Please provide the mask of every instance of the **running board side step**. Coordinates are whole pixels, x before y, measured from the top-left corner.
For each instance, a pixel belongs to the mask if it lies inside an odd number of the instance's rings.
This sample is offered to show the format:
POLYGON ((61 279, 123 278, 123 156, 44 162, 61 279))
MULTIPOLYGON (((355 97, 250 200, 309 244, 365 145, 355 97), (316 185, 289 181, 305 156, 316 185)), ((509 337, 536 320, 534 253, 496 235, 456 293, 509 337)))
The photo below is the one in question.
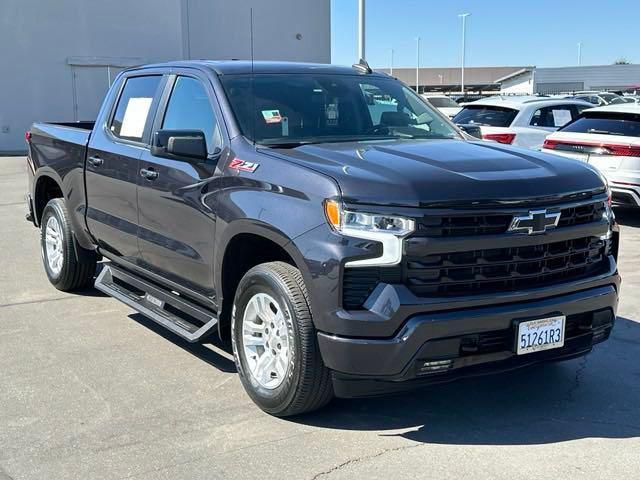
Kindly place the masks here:
POLYGON ((190 342, 197 342, 216 327, 219 319, 212 313, 179 295, 149 282, 129 272, 108 263, 103 268, 95 282, 95 288, 123 302, 135 310, 190 342))

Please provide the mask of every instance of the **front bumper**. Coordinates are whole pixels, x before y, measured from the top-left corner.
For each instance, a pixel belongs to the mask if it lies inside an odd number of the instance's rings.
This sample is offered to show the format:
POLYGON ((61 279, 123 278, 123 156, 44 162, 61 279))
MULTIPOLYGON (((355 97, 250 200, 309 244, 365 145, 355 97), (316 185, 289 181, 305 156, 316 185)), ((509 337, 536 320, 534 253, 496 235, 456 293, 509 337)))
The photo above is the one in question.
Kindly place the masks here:
POLYGON ((418 314, 411 317, 397 334, 390 338, 352 338, 322 333, 318 334, 320 349, 325 363, 333 372, 336 395, 344 397, 376 395, 469 376, 513 369, 544 361, 572 358, 589 352, 593 345, 607 339, 613 326, 617 307, 620 279, 617 273, 609 278, 609 284, 560 296, 497 306, 488 306, 446 312, 418 314), (520 356, 515 355, 515 320, 547 317, 562 314, 567 316, 566 338, 564 347, 520 356))
POLYGON ((637 183, 631 183, 628 179, 620 180, 616 180, 610 179, 610 186, 612 193, 612 200, 615 205, 635 207, 640 207, 640 178, 634 178, 633 181, 637 183))

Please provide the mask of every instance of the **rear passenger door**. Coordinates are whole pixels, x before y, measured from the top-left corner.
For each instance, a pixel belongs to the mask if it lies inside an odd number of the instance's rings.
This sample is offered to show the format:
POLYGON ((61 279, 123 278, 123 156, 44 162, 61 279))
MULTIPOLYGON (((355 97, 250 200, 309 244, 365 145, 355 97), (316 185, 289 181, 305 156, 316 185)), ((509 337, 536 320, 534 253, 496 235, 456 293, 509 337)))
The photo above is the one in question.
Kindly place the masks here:
POLYGON ((138 176, 139 239, 143 266, 154 273, 209 298, 215 298, 213 283, 213 260, 215 221, 214 193, 220 187, 216 182, 216 168, 218 159, 228 150, 226 136, 210 82, 206 76, 188 71, 179 72, 175 75, 170 75, 154 123, 153 131, 164 130, 201 130, 205 135, 209 157, 205 160, 173 159, 155 156, 147 149, 141 156, 140 171, 146 171, 138 176))
POLYGON ((120 78, 119 83, 112 89, 95 125, 88 148, 86 164, 86 183, 87 205, 86 219, 89 230, 103 251, 115 257, 136 263, 139 254, 137 239, 138 218, 137 199, 137 186, 139 174, 139 159, 148 142, 151 125, 163 83, 163 76, 159 74, 147 74, 141 75, 139 71, 120 78))

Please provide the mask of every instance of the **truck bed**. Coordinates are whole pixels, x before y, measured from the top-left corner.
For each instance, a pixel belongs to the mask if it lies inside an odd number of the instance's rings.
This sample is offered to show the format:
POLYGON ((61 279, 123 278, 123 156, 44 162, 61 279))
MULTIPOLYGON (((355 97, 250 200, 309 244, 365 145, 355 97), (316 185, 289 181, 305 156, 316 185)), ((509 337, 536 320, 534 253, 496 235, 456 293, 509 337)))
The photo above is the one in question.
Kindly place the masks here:
POLYGON ((84 165, 89 138, 95 122, 50 122, 34 123, 30 131, 31 135, 32 153, 31 157, 35 168, 50 167, 60 173, 59 168, 78 167, 82 168, 84 165))

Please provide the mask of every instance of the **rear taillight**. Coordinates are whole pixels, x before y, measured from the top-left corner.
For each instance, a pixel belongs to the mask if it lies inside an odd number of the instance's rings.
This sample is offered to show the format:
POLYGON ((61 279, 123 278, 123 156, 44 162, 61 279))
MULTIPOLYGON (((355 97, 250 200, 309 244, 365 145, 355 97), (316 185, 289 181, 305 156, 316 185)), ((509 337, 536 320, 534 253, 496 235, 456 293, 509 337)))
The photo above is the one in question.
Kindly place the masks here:
POLYGON ((25 140, 28 144, 30 142, 32 135, 30 131, 26 131, 25 134, 25 140))
POLYGON ((625 145, 604 143, 592 142, 577 142, 571 141, 545 140, 543 144, 543 148, 552 150, 557 148, 560 145, 565 145, 568 147, 575 147, 575 149, 581 153, 589 153, 599 155, 624 156, 631 157, 640 157, 640 146, 634 145, 625 145))
POLYGON ((605 151, 601 154, 617 156, 621 156, 640 157, 640 146, 624 145, 603 144, 601 146, 605 151))
POLYGON ((512 144, 516 136, 516 133, 489 133, 481 135, 484 140, 492 140, 504 144, 512 144))

